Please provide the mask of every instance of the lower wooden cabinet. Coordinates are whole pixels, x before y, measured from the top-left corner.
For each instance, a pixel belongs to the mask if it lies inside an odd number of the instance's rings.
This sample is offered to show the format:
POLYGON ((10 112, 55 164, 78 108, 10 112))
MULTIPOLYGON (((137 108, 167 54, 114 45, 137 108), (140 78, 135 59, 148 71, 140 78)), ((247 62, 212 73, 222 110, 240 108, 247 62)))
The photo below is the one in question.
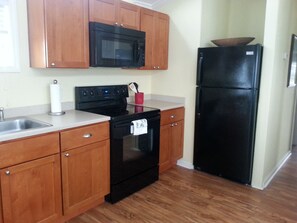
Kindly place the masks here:
POLYGON ((109 183, 109 140, 99 142, 74 149, 62 153, 62 174, 63 196, 63 200, 64 214, 68 214, 79 210, 98 201, 109 193, 110 188, 109 183))
POLYGON ((160 139, 160 149, 159 168, 159 172, 161 173, 169 169, 174 165, 175 165, 178 159, 182 158, 183 154, 184 130, 184 108, 179 108, 160 112, 161 116, 160 139))
POLYGON ((53 155, 50 156, 21 164, 5 168, 1 170, 1 191, 2 197, 3 219, 4 223, 43 223, 54 222, 62 216, 61 180, 60 173, 60 155, 53 155))

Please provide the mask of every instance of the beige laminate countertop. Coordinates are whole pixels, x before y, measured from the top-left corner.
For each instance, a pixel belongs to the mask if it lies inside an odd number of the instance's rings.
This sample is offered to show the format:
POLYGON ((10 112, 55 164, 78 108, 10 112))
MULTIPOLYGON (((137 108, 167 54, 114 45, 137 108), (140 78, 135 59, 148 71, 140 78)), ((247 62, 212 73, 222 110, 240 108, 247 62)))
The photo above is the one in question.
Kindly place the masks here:
MULTIPOLYGON (((161 111, 173 109, 181 107, 184 107, 184 104, 182 103, 169 102, 165 101, 157 100, 146 100, 145 100, 143 105, 142 103, 142 106, 154 108, 160 109, 161 111)), ((130 102, 129 104, 135 104, 130 102)))
POLYGON ((52 126, 33 129, 12 133, 0 135, 0 142, 20 138, 42 134, 56 131, 60 131, 65 129, 77 127, 111 120, 109 116, 99 115, 91 113, 75 110, 66 111, 66 114, 61 116, 51 116, 47 114, 22 116, 31 119, 33 119, 47 123, 52 125, 52 126))

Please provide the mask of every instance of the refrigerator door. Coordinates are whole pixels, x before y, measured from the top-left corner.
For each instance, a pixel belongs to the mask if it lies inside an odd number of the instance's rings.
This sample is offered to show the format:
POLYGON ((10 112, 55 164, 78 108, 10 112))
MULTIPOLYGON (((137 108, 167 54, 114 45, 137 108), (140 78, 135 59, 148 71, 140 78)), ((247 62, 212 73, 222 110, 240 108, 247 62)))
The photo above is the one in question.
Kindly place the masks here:
POLYGON ((257 90, 237 89, 207 88, 197 88, 195 132, 194 164, 195 168, 207 172, 237 181, 245 184, 249 184, 251 180, 251 175, 253 151, 255 120, 255 115, 257 90))
POLYGON ((262 47, 259 45, 247 45, 249 46, 229 47, 221 47, 199 48, 198 53, 197 81, 197 86, 208 87, 238 88, 250 89, 253 88, 258 88, 259 86, 260 63, 262 55, 262 47))

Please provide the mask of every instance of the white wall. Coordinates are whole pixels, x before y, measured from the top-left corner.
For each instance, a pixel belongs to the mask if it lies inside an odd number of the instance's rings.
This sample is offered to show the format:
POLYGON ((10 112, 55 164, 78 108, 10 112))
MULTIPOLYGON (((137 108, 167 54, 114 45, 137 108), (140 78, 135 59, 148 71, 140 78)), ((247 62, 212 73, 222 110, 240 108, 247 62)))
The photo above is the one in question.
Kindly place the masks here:
POLYGON ((197 60, 197 50, 200 44, 200 38, 201 4, 201 0, 190 0, 184 1, 176 0, 172 0, 160 10, 170 15, 169 54, 169 69, 164 72, 159 72, 152 76, 152 92, 156 94, 178 96, 186 98, 185 107, 186 114, 185 115, 185 120, 184 155, 183 159, 189 163, 193 162, 194 125, 195 105, 196 70, 197 60))
POLYGON ((0 73, 0 106, 7 108, 11 108, 35 105, 46 104, 50 103, 49 96, 49 85, 55 78, 60 82, 62 89, 62 102, 74 101, 74 86, 85 85, 97 85, 120 84, 126 84, 132 81, 139 83, 141 90, 150 95, 151 91, 151 75, 153 71, 124 70, 119 68, 101 68, 79 69, 34 69, 29 67, 28 35, 27 20, 26 0, 16 0, 17 3, 19 30, 20 59, 21 71, 18 73, 0 73))

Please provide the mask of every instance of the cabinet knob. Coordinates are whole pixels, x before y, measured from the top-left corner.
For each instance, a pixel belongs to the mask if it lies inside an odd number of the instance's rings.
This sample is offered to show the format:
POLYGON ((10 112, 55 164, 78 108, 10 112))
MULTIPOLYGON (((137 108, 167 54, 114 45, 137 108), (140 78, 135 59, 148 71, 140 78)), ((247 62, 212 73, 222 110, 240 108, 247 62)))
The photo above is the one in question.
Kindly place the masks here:
POLYGON ((156 66, 154 66, 153 69, 156 69, 156 66))
POLYGON ((158 66, 157 69, 160 69, 160 66, 158 66))
POLYGON ((92 136, 92 134, 91 133, 87 133, 83 135, 83 138, 91 138, 92 136))
POLYGON ((178 124, 179 123, 175 123, 174 126, 177 126, 178 124))
POLYGON ((69 157, 70 155, 71 154, 67 153, 66 152, 65 157, 69 157))
POLYGON ((174 127, 174 123, 169 126, 174 127))
POLYGON ((119 25, 117 21, 115 24, 117 27, 119 25))
POLYGON ((121 27, 124 27, 124 24, 120 24, 121 27))
POLYGON ((51 66, 56 66, 56 64, 55 63, 51 63, 51 66))
POLYGON ((6 173, 5 174, 8 176, 10 175, 10 171, 8 170, 4 172, 6 173))
POLYGON ((170 117, 171 119, 175 118, 175 115, 171 115, 170 117))

